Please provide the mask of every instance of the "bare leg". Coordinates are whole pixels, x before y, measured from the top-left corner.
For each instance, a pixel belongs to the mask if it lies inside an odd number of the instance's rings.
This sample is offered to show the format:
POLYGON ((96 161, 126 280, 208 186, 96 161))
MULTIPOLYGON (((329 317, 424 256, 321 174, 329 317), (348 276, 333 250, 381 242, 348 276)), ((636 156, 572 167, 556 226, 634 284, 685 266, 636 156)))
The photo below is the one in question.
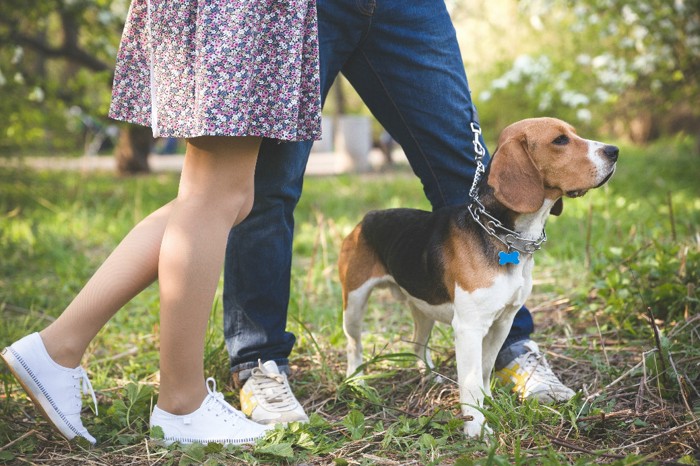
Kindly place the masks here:
POLYGON ((48 352, 57 363, 70 368, 77 367, 89 343, 112 316, 124 305, 157 278, 158 260, 164 230, 173 204, 169 203, 152 213, 133 228, 95 273, 58 319, 40 333, 48 352))
POLYGON ((254 172, 260 140, 256 138, 223 138, 203 137, 189 140, 178 196, 173 205, 161 246, 159 269, 161 304, 161 382, 158 407, 173 414, 186 414, 197 409, 207 394, 205 386, 203 365, 205 336, 208 319, 223 265, 226 242, 230 228, 244 219, 252 208, 254 172))
POLYGON ((57 363, 67 367, 76 367, 89 343, 109 319, 127 302, 157 278, 160 282, 161 304, 161 385, 159 407, 173 414, 186 414, 198 408, 206 395, 203 366, 204 342, 207 322, 223 263, 225 244, 230 228, 244 219, 252 207, 254 171, 260 138, 201 137, 189 140, 177 198, 151 214, 134 227, 97 271, 58 319, 40 333, 49 354, 57 363))

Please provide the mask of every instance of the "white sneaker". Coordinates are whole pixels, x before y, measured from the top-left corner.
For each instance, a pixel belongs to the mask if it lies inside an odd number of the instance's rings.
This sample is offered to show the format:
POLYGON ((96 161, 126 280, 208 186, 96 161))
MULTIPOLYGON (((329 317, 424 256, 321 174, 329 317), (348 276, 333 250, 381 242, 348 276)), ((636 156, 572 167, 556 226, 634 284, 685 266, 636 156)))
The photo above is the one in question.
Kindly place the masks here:
POLYGON ((295 397, 288 383, 286 374, 281 374, 275 362, 271 360, 263 364, 259 362, 259 367, 252 369, 250 377, 246 381, 240 391, 241 410, 254 421, 263 424, 287 423, 298 421, 307 423, 309 419, 302 406, 295 397))
POLYGON ((166 412, 155 406, 151 415, 150 424, 151 428, 160 427, 163 432, 162 443, 169 445, 175 442, 183 444, 199 443, 242 444, 252 444, 264 436, 269 427, 251 421, 225 401, 222 393, 216 392, 216 382, 212 377, 206 380, 208 394, 199 408, 192 413, 185 415, 174 415, 166 412))
POLYGON ((518 356, 505 367, 495 372, 496 378, 505 385, 513 384, 513 391, 519 394, 522 399, 531 398, 544 403, 561 402, 567 401, 574 396, 575 392, 563 384, 552 371, 547 361, 535 342, 527 339, 522 345, 526 352, 518 356))
POLYGON ((34 333, 21 339, 3 350, 0 354, 37 408, 44 416, 66 439, 70 440, 79 435, 94 445, 97 441, 84 427, 79 416, 82 407, 81 388, 82 381, 82 393, 91 393, 97 414, 97 403, 95 395, 86 373, 81 367, 71 369, 61 366, 51 359, 39 334, 34 333))

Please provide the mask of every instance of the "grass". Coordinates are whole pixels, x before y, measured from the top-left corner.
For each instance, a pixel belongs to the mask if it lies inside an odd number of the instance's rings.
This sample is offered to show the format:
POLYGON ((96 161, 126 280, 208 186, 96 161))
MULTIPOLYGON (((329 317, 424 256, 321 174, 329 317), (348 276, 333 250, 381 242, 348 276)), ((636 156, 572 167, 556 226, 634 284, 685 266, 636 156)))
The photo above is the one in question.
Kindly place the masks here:
MULTIPOLYGON (((571 402, 555 407, 520 401, 507 390, 498 386, 485 414, 496 433, 491 443, 463 439, 459 414, 451 328, 437 325, 431 343, 438 370, 447 381, 437 385, 423 379, 409 351, 412 326, 408 313, 387 294, 377 291, 370 302, 365 335, 366 385, 344 380, 344 339, 340 323, 340 295, 335 264, 339 243, 367 210, 400 206, 428 208, 418 181, 404 168, 381 174, 307 178, 297 217, 289 327, 299 338, 292 357, 292 386, 311 416, 311 423, 278 430, 256 447, 234 448, 217 445, 162 448, 147 442, 148 415, 157 395, 158 305, 157 286, 150 287, 121 311, 90 347, 84 361, 98 394, 100 416, 84 413, 85 426, 101 441, 96 448, 63 440, 50 430, 4 367, 0 367, 0 463, 15 464, 386 464, 683 464, 700 464, 700 306, 697 293, 700 270, 700 191, 696 154, 690 141, 681 139, 646 148, 623 147, 618 173, 607 187, 566 203, 563 215, 548 222, 548 243, 537 258, 535 291, 529 303, 535 316, 538 341, 561 378, 580 392, 571 402)), ((41 172, 0 167, 0 346, 5 346, 26 333, 40 329, 57 316, 105 256, 137 220, 174 196, 178 181, 172 174, 123 179, 104 173, 41 172)), ((222 310, 220 297, 214 306, 207 342, 206 365, 221 384, 229 377, 221 329, 222 310)), ((238 397, 227 391, 227 398, 236 405, 238 397)))

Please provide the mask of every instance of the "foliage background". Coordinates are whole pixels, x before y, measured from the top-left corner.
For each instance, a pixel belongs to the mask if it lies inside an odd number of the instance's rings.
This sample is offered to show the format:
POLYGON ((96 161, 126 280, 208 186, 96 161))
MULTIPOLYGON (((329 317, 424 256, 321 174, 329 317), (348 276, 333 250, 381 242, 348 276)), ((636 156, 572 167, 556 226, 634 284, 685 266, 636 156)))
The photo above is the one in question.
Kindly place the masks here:
MULTIPOLYGON (((495 3, 484 0, 449 0, 465 63, 484 127, 496 132, 516 119, 547 114, 563 118, 582 128, 643 142, 678 132, 700 134, 698 75, 700 68, 700 0, 648 0, 637 2, 625 0, 503 0, 495 3)), ((57 153, 80 154, 113 123, 106 119, 114 60, 129 2, 125 0, 4 0, 0 5, 0 155, 57 153)), ((352 113, 368 113, 346 83, 341 83, 345 96, 343 110, 352 113)), ((330 100, 326 111, 333 112, 339 103, 330 100)))
MULTIPOLYGON (((688 137, 642 147, 622 146, 618 171, 607 186, 565 203, 563 215, 548 222, 548 242, 537 258, 534 293, 529 301, 536 323, 536 338, 559 376, 580 393, 573 401, 555 407, 520 401, 506 389, 496 386, 487 414, 497 434, 492 444, 465 440, 461 434, 452 332, 449 326, 437 325, 430 343, 443 384, 433 384, 417 370, 415 358, 409 355, 412 327, 409 312, 388 293, 373 292, 364 335, 367 378, 364 385, 345 378, 344 338, 340 321, 340 293, 335 264, 341 240, 369 209, 405 206, 429 208, 417 179, 404 167, 385 173, 306 178, 304 194, 297 210, 288 328, 299 337, 292 356, 294 391, 313 418, 311 424, 280 431, 254 448, 223 448, 217 445, 163 448, 148 443, 148 419, 158 388, 158 287, 154 284, 133 300, 99 333, 83 360, 99 397, 99 417, 85 410, 84 424, 101 442, 94 449, 61 440, 41 418, 9 372, 0 365, 0 464, 179 464, 430 465, 693 464, 700 464, 700 305, 697 288, 700 271, 700 187, 697 182, 697 156, 688 137)), ((0 348, 52 321, 131 226, 177 193, 177 175, 164 173, 125 179, 110 173, 40 171, 0 166, 0 348)), ((238 395, 226 385, 228 366, 222 335, 221 290, 219 286, 207 339, 205 366, 234 405, 238 395)))

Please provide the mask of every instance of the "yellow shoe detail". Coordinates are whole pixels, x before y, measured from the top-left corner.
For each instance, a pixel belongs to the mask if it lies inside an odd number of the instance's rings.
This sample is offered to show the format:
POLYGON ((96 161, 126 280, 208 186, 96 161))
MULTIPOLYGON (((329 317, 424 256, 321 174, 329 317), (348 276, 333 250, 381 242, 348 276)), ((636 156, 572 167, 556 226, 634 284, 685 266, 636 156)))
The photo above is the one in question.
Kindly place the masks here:
POLYGON ((252 392, 249 392, 241 388, 240 394, 240 398, 241 410, 246 416, 251 417, 252 413, 257 406, 257 402, 254 398, 252 392))
POLYGON ((525 371, 519 374, 520 368, 519 364, 515 363, 510 367, 506 367, 496 372, 496 375, 504 385, 513 384, 512 391, 521 395, 522 396, 525 394, 526 388, 525 386, 530 376, 530 374, 525 371))

